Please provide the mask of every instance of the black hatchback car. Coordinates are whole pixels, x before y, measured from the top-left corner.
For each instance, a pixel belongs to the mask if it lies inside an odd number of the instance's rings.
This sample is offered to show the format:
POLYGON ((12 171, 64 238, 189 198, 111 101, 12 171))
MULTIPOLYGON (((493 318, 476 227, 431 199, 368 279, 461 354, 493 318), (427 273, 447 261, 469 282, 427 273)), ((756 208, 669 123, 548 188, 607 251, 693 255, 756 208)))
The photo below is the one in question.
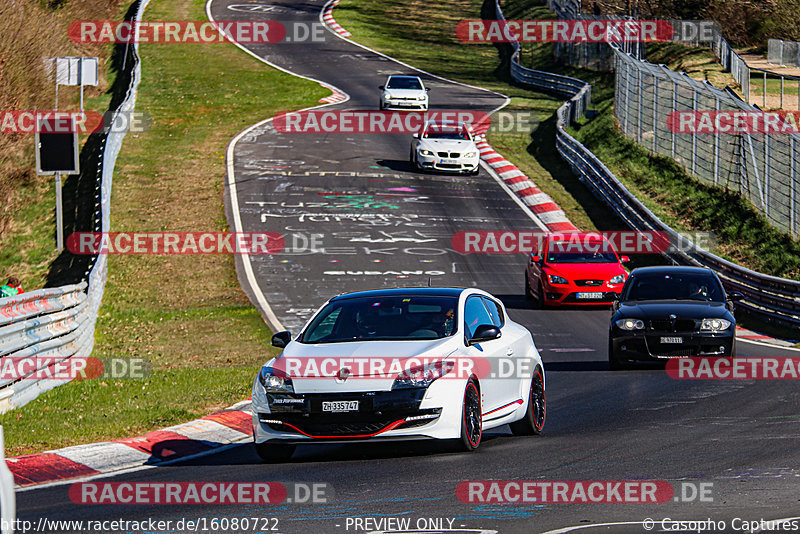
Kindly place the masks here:
POLYGON ((661 266, 638 268, 631 272, 617 301, 613 304, 609 335, 609 362, 612 370, 620 369, 631 360, 656 360, 700 356, 731 356, 735 354, 735 319, 733 313, 733 302, 741 299, 743 294, 736 292, 727 295, 717 275, 710 269, 696 267, 661 266))

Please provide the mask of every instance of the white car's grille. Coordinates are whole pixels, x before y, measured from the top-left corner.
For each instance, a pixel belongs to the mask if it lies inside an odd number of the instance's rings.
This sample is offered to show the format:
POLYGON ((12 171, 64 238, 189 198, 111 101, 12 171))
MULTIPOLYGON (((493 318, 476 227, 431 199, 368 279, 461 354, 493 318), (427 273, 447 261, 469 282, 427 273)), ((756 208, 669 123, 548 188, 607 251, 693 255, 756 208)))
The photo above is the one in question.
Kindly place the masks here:
POLYGON ((460 153, 458 152, 437 152, 437 153, 439 157, 448 158, 456 158, 460 157, 460 153))

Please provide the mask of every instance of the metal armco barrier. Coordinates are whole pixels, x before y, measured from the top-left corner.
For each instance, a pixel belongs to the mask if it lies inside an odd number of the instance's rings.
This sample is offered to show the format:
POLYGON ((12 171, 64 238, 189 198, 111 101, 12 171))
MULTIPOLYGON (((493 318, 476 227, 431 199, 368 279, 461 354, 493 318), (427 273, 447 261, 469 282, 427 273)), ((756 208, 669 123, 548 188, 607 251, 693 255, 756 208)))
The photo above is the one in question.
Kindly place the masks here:
MULTIPOLYGON (((591 85, 574 78, 569 78, 573 91, 570 98, 557 110, 556 147, 561 157, 571 165, 573 172, 633 230, 666 232, 676 241, 681 235, 665 224, 632 194, 596 156, 567 132, 566 127, 577 119, 585 112, 590 101, 591 85)), ((709 267, 717 273, 728 291, 740 291, 746 296, 739 306, 759 315, 766 319, 794 328, 800 327, 800 282, 759 273, 734 264, 700 248, 696 248, 690 252, 672 250, 664 255, 676 264, 709 267)), ((511 61, 511 76, 516 82, 559 95, 567 93, 569 87, 560 75, 527 69, 519 64, 519 43, 514 43, 515 51, 511 61)), ((624 55, 628 61, 647 64, 615 49, 618 57, 624 55)), ((497 1, 497 20, 504 20, 500 7, 497 1)), ((559 2, 552 0, 549 4, 559 2)))
MULTIPOLYGON (((85 280, 80 284, 40 290, 0 299, 0 368, 4 359, 37 356, 37 361, 60 362, 75 357, 89 357, 93 348, 95 325, 107 278, 107 255, 98 255, 85 280)), ((106 136, 103 148, 97 198, 96 232, 108 232, 110 228, 109 212, 112 178, 117 158, 128 127, 123 130, 113 130, 106 136)), ((0 379, 0 413, 22 406, 44 392, 66 382, 62 379, 46 378, 48 366, 29 373, 34 378, 0 379)), ((131 81, 124 100, 115 111, 111 124, 119 124, 118 116, 134 112, 138 84, 142 76, 137 42, 130 47, 131 81)), ((140 0, 134 20, 140 21, 149 0, 140 0)))

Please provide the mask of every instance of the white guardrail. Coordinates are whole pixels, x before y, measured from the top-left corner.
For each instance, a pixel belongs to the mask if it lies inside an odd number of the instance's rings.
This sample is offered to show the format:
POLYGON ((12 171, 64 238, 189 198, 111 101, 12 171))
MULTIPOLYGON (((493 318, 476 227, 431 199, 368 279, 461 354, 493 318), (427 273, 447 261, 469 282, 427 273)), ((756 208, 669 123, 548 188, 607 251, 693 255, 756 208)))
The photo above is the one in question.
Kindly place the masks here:
MULTIPOLYGON (((107 277, 107 256, 98 254, 86 280, 79 284, 38 290, 0 299, 0 366, 9 359, 34 357, 33 362, 42 362, 42 368, 32 369, 25 365, 26 376, 13 379, 0 379, 0 413, 19 407, 36 398, 39 394, 65 382, 64 380, 48 379, 48 368, 73 357, 89 357, 93 348, 95 325, 107 277)), ((116 160, 128 128, 121 130, 112 129, 106 136, 101 155, 95 232, 108 232, 110 225, 109 214, 112 178, 116 160)), ((118 124, 117 116, 134 112, 137 89, 141 74, 137 43, 125 51, 132 57, 131 80, 125 99, 114 112, 112 124, 118 124)), ((141 0, 134 18, 139 22, 149 0, 141 0)), ((128 120, 120 124, 129 124, 128 120)))
MULTIPOLYGON (((519 61, 520 43, 511 43, 514 50, 511 60, 511 76, 517 83, 559 95, 565 95, 570 98, 557 110, 556 148, 562 158, 571 165, 573 172, 597 197, 603 201, 633 230, 667 232, 674 240, 682 239, 680 234, 664 223, 635 197, 595 155, 566 131, 566 127, 586 112, 591 98, 591 85, 578 79, 530 69, 522 66, 519 61)), ((716 271, 728 291, 740 291, 746 296, 739 306, 759 315, 764 319, 795 328, 800 327, 800 281, 791 280, 762 274, 734 264, 698 247, 691 252, 669 252, 666 257, 677 264, 703 266, 716 271)), ((558 0, 548 0, 548 6, 557 13, 566 13, 575 17, 574 8, 575 0, 566 0, 560 8, 558 0)), ((496 16, 498 20, 505 20, 498 0, 496 4, 496 16)), ((624 54, 630 59, 632 55, 624 54)))

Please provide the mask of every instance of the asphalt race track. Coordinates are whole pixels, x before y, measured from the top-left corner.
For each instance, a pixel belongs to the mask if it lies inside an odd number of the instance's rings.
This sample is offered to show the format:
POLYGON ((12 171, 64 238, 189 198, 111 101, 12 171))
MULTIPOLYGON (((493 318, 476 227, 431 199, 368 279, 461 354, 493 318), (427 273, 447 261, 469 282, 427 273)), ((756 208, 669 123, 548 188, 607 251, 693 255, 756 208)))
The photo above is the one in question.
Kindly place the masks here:
MULTIPOLYGON (((113 481, 225 481, 328 482, 336 493, 328 504, 284 504, 272 506, 76 506, 68 497, 66 484, 17 493, 19 518, 73 519, 219 517, 278 517, 276 533, 365 533, 346 518, 410 518, 413 527, 419 518, 453 519, 452 528, 495 530, 503 534, 533 533, 598 523, 630 522, 637 524, 587 528, 581 532, 643 532, 643 519, 712 519, 718 521, 772 519, 800 516, 800 395, 793 381, 678 381, 667 377, 663 365, 612 373, 608 368, 606 347, 609 310, 529 310, 522 295, 525 255, 462 255, 451 248, 451 237, 460 230, 538 230, 528 212, 484 170, 474 178, 415 173, 408 163, 410 135, 278 134, 266 117, 253 117, 254 126, 230 145, 235 182, 225 197, 231 227, 240 216, 240 230, 317 237, 322 246, 312 247, 299 238, 293 253, 247 257, 236 265, 247 292, 265 314, 264 299, 280 323, 295 333, 311 312, 330 296, 350 290, 403 285, 475 285, 503 298, 513 319, 530 329, 546 364, 548 412, 544 435, 527 438, 513 437, 505 427, 486 436, 478 453, 453 453, 427 442, 304 446, 287 465, 263 465, 249 443, 187 462, 117 475, 113 481), (462 480, 497 480, 582 481, 663 480, 671 483, 679 496, 681 484, 713 483, 712 501, 653 504, 480 504, 459 502, 455 489, 462 480)), ((409 68, 325 32, 325 42, 248 45, 252 53, 286 70, 330 84, 349 96, 349 100, 326 109, 376 110, 379 88, 388 74, 409 72, 409 68)), ((318 22, 322 1, 244 2, 240 0, 213 0, 209 9, 215 20, 266 20, 318 22), (273 6, 257 11, 227 9, 231 4, 273 6)), ((434 109, 475 109, 489 112, 505 104, 504 96, 424 75, 434 109)), ((800 355, 786 350, 739 342, 738 355, 767 356, 800 355)))

